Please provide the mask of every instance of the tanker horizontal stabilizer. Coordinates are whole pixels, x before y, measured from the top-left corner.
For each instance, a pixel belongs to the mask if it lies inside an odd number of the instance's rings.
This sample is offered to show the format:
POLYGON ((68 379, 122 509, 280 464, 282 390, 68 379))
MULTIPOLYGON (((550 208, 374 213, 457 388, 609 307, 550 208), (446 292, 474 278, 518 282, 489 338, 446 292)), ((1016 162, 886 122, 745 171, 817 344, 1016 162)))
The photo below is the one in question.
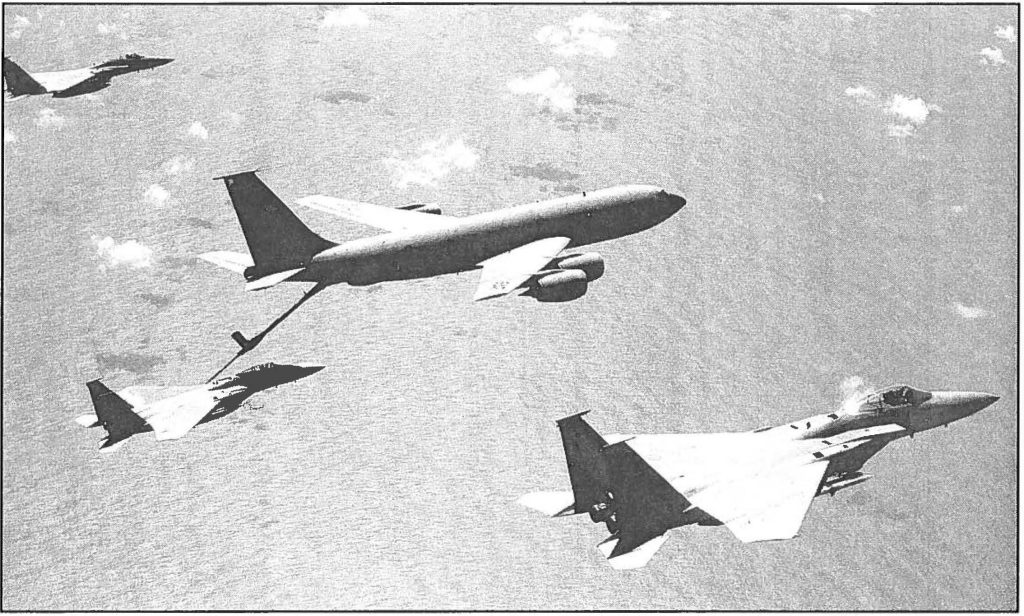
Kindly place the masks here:
POLYGON ((275 273, 249 282, 245 286, 245 291, 254 291, 266 289, 275 286, 280 283, 305 270, 304 267, 275 273))
POLYGON ((242 275, 246 269, 255 265, 251 257, 247 254, 225 251, 216 251, 199 255, 199 258, 223 268, 242 275))

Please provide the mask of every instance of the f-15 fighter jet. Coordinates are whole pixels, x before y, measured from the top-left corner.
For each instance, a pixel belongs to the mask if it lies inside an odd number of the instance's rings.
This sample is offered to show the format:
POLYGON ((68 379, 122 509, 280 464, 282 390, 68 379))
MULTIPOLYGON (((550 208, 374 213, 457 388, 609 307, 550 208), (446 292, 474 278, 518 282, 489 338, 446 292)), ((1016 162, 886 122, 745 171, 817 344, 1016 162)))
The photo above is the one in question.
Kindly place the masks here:
POLYGON ((100 449, 107 448, 135 434, 150 431, 155 432, 157 440, 177 439, 183 436, 198 424, 217 419, 233 412, 255 393, 303 378, 322 370, 323 366, 302 364, 286 365, 268 363, 252 367, 235 375, 197 386, 152 387, 132 386, 115 394, 98 380, 87 382, 96 412, 78 417, 75 421, 85 427, 103 427, 108 433, 100 449))
POLYGON ((962 419, 994 403, 999 397, 985 393, 942 391, 929 392, 905 386, 895 386, 865 396, 840 412, 815 416, 789 424, 740 433, 615 436, 602 437, 577 414, 558 421, 568 465, 572 493, 535 493, 521 498, 519 503, 553 516, 587 513, 593 522, 604 523, 612 535, 598 546, 614 568, 629 569, 644 566, 666 539, 667 530, 689 524, 724 525, 742 542, 790 539, 796 535, 814 496, 833 493, 866 481, 872 476, 860 472, 865 462, 892 441, 962 419))
POLYGON ((136 54, 128 54, 122 57, 97 64, 87 68, 30 74, 5 56, 3 60, 3 77, 5 84, 5 90, 13 99, 31 95, 51 94, 55 98, 66 98, 95 92, 109 86, 112 78, 119 75, 158 67, 169 63, 173 59, 146 57, 136 54))

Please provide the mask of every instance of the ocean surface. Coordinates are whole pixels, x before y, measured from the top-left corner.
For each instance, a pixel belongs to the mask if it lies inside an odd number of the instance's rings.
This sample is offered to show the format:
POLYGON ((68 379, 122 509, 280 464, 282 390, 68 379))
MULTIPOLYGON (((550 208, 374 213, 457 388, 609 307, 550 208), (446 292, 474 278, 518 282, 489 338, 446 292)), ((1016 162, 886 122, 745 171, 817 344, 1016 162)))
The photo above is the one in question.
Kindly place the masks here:
MULTIPOLYGON (((6 5, 3 52, 31 72, 83 67, 131 52, 176 59, 159 69, 115 78, 110 87, 86 98, 5 100, 3 111, 3 609, 642 609, 1009 610, 1017 607, 1018 509, 1018 11, 1014 6, 745 7, 741 6, 158 7, 6 5), (100 434, 72 422, 92 407, 84 382, 102 376, 109 387, 202 383, 235 353, 231 330, 254 334, 301 295, 301 284, 246 294, 240 277, 195 259, 202 251, 246 249, 223 185, 211 177, 255 168, 285 202, 316 193, 389 205, 437 201, 447 214, 463 215, 619 184, 652 183, 687 196, 687 208, 651 231, 598 245, 608 271, 578 302, 544 305, 525 298, 473 303, 477 273, 363 288, 334 287, 305 306, 233 368, 269 361, 323 363, 326 371, 255 397, 249 407, 168 443, 138 434, 113 453, 98 451, 100 434), (836 409, 851 389, 894 384, 997 393, 999 403, 959 423, 892 444, 866 464, 873 480, 812 504, 799 536, 790 541, 743 545, 724 528, 679 528, 645 569, 615 572, 595 548, 607 532, 584 517, 548 519, 515 503, 525 493, 569 488, 556 418, 581 411, 605 434, 747 430, 836 409)), ((373 230, 296 206, 297 215, 330 240, 354 239, 373 230)))

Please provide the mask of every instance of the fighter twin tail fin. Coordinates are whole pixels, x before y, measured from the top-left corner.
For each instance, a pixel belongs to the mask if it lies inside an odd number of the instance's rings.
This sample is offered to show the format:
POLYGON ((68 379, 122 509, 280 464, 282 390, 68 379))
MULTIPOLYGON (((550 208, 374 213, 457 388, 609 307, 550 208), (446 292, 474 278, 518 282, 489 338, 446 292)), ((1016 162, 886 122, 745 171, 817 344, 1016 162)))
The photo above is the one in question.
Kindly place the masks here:
MULTIPOLYGON (((674 526, 678 513, 690 506, 687 501, 623 441, 610 444, 585 421, 581 413, 557 421, 562 437, 573 493, 571 511, 577 513, 588 513, 592 521, 606 523, 611 536, 598 547, 615 569, 630 569, 644 566, 665 540, 665 533, 674 526)), ((571 507, 566 507, 560 514, 568 513, 571 507)))
POLYGON ((87 383, 94 406, 98 423, 107 431, 108 435, 101 448, 107 448, 133 435, 149 429, 147 422, 134 412, 131 405, 104 385, 98 379, 87 383))
POLYGON ((41 94, 47 93, 47 89, 39 83, 29 74, 7 57, 3 57, 3 78, 6 84, 6 88, 11 96, 19 96, 41 94))

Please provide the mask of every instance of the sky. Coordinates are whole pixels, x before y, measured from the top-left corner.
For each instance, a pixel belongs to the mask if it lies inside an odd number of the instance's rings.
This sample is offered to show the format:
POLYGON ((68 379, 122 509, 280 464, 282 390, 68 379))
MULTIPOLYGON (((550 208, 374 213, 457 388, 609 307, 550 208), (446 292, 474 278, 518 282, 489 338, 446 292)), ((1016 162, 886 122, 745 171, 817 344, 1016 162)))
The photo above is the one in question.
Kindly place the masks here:
MULTIPOLYGON (((1017 606, 1018 12, 1015 6, 360 6, 48 6, 4 5, 4 53, 30 72, 84 67, 130 52, 176 59, 155 71, 116 77, 109 88, 88 96, 3 102, 3 608, 8 609, 1003 609, 1017 606), (219 175, 254 169, 287 204, 314 193, 391 206, 432 201, 455 217, 621 184, 654 184, 687 196, 688 207, 651 231, 597 245, 608 269, 581 300, 553 306, 518 297, 474 304, 476 273, 323 292, 237 364, 317 362, 327 370, 255 397, 247 407, 170 443, 136 435, 113 453, 98 451, 100 435, 72 421, 91 407, 85 382, 101 376, 110 388, 202 383, 235 353, 230 331, 256 332, 302 295, 298 284, 247 294, 241 279, 195 258, 205 251, 246 249, 219 175), (836 409, 849 394, 899 382, 919 388, 985 391, 1001 395, 999 403, 955 425, 891 444, 865 466, 873 480, 813 503, 797 539, 745 546, 723 528, 678 528, 644 570, 612 571, 595 548, 607 532, 584 517, 547 519, 515 503, 525 493, 569 487, 555 419, 581 411, 604 434, 746 431, 836 409)), ((334 242, 363 237, 373 230, 294 206, 308 226, 334 242)))

